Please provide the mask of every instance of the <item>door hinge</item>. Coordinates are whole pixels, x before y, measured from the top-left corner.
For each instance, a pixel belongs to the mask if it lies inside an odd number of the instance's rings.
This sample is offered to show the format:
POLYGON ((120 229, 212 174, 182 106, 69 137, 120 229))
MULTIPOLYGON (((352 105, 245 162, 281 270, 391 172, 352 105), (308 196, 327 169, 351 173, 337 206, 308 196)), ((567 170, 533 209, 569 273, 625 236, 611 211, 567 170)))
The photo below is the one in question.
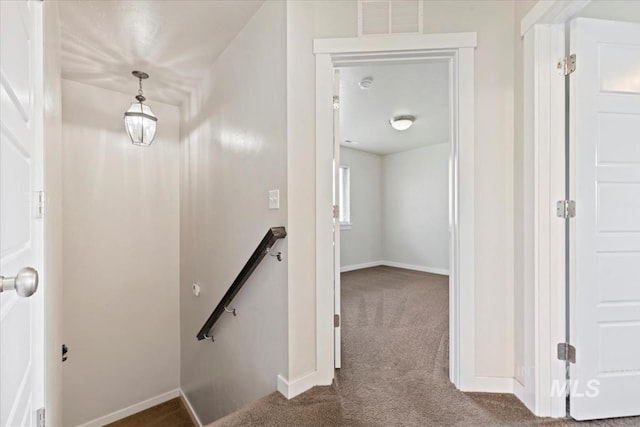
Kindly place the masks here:
POLYGON ((340 100, 339 96, 333 96, 333 109, 336 110, 340 108, 340 100))
POLYGON ((334 314, 334 326, 335 328, 340 327, 340 315, 338 314, 334 314))
POLYGON ((557 217, 566 219, 568 218, 572 218, 576 216, 576 202, 572 200, 562 200, 557 202, 557 217))
POLYGON ((68 357, 68 348, 66 344, 62 344, 62 362, 63 362, 67 361, 68 357))
POLYGON ((557 64, 557 69, 560 70, 561 74, 565 76, 569 75, 576 70, 576 54, 571 54, 570 56, 560 59, 557 64))
POLYGON ((557 348, 557 354, 558 360, 567 361, 571 363, 576 363, 576 351, 575 347, 567 343, 558 343, 557 348))
POLYGON ((333 205, 333 218, 335 219, 339 219, 340 210, 338 205, 333 205))
POLYGON ((34 214, 35 218, 44 218, 45 198, 44 191, 38 191, 36 192, 35 193, 35 210, 34 214))
POLYGON ((37 427, 44 427, 46 426, 45 419, 45 408, 44 407, 40 408, 36 411, 36 423, 37 427))

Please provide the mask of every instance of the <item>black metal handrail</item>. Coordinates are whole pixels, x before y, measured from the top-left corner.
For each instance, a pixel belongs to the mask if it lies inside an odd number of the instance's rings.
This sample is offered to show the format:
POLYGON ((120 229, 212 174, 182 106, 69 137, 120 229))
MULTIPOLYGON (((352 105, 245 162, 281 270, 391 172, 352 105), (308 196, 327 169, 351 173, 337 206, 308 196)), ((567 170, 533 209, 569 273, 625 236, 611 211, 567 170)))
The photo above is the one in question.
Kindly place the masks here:
MULTIPOLYGON (((220 317, 226 311, 232 312, 235 316, 235 310, 228 310, 227 307, 262 260, 268 253, 277 240, 284 238, 287 235, 285 227, 271 227, 268 231, 260 243, 214 310, 200 330, 197 335, 198 340, 209 339, 213 341, 213 338, 208 333, 220 317)), ((278 260, 281 260, 280 254, 277 254, 278 260)))

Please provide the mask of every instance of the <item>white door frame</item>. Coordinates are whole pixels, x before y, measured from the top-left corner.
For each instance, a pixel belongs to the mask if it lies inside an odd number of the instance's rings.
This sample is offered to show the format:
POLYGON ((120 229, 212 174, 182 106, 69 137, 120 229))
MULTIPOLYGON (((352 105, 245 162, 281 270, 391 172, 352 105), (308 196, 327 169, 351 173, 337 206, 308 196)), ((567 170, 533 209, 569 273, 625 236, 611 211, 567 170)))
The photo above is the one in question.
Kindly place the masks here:
POLYGON ((521 22, 521 35, 524 39, 524 164, 525 201, 529 201, 532 211, 525 219, 525 232, 524 353, 525 357, 523 373, 525 385, 515 381, 514 392, 536 416, 564 417, 566 413, 565 397, 559 393, 553 395, 550 391, 566 385, 565 364, 557 359, 557 344, 565 341, 566 326, 565 305, 565 223, 556 214, 556 202, 565 199, 565 110, 564 77, 556 67, 558 60, 565 56, 565 23, 575 17, 591 0, 554 0, 537 3, 521 22))
POLYGON ((476 32, 420 35, 396 35, 356 38, 314 39, 314 52, 316 56, 316 364, 318 384, 330 384, 334 378, 334 337, 333 324, 334 290, 332 190, 333 134, 333 74, 334 66, 358 62, 412 60, 434 57, 451 58, 453 87, 452 112, 453 121, 450 166, 450 380, 462 391, 494 391, 484 379, 475 376, 475 339, 474 194, 474 50, 477 44, 476 32))

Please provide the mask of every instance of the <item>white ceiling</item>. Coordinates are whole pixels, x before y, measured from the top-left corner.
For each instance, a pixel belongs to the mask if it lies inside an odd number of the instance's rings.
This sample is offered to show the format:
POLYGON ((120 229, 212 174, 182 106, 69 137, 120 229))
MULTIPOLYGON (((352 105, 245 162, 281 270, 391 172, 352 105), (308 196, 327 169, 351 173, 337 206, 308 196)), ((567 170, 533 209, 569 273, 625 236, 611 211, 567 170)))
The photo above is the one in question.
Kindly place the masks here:
POLYGON ((394 64, 342 68, 340 72, 340 139, 343 146, 382 155, 405 151, 428 145, 449 142, 450 127, 449 118, 449 67, 447 61, 439 60, 426 63, 394 64), (412 127, 404 131, 397 131, 390 126, 389 120, 396 115, 414 115, 416 119, 412 127), (370 77, 374 80, 369 89, 364 90, 359 87, 359 82, 366 77, 370 77), (353 143, 344 142, 349 140, 353 143))
POLYGON ((243 27, 263 2, 250 0, 237 1, 159 0, 96 0, 92 1, 59 1, 62 36, 62 74, 63 78, 131 94, 133 98, 137 91, 138 81, 130 74, 135 68, 149 73, 151 78, 143 83, 145 94, 149 99, 176 105, 181 104, 190 90, 195 87, 218 56, 243 27))

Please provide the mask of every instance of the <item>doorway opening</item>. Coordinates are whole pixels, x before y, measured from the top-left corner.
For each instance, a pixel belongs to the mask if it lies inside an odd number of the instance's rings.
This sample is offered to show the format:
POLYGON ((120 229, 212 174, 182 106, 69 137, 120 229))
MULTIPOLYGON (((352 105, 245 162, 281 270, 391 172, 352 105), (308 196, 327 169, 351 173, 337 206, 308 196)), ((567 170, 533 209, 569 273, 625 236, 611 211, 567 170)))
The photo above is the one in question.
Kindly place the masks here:
MULTIPOLYGON (((341 343, 336 342, 335 366, 349 372, 344 375, 336 374, 342 386, 359 388, 371 382, 370 371, 357 368, 363 366, 375 366, 388 372, 391 386, 409 373, 428 387, 449 383, 448 365, 449 283, 449 172, 452 134, 452 86, 449 60, 440 58, 406 63, 384 62, 336 67, 334 85, 336 89, 334 202, 338 212, 334 245, 336 256, 336 302, 339 306, 341 343)), ((386 396, 387 388, 374 389, 386 396)), ((398 399, 406 398, 399 393, 393 395, 398 399)))
MULTIPOLYGON (((365 143, 348 137, 340 137, 341 129, 337 125, 338 105, 341 101, 336 73, 349 73, 361 67, 414 67, 439 64, 446 69, 446 90, 448 110, 445 114, 447 126, 444 133, 451 138, 443 147, 447 161, 446 200, 447 236, 448 250, 446 256, 450 277, 448 289, 449 323, 449 366, 448 377, 459 389, 467 391, 491 390, 493 386, 475 377, 474 285, 473 232, 474 227, 473 150, 473 50, 476 44, 476 36, 472 32, 459 34, 380 37, 370 38, 315 40, 317 92, 316 127, 317 286, 317 353, 318 383, 330 384, 334 377, 334 368, 341 367, 340 287, 340 218, 345 232, 354 231, 356 217, 350 218, 356 211, 334 207, 332 215, 327 216, 328 209, 340 195, 339 183, 351 182, 352 197, 355 170, 340 163, 340 144, 365 143)), ((367 85, 372 89, 375 81, 369 83, 364 75, 356 82, 358 90, 367 85)), ((398 110, 394 115, 407 116, 412 112, 398 110)), ((381 230, 380 239, 382 249, 387 243, 381 230)), ((396 266, 402 267, 401 262, 396 261, 396 266)), ((420 118, 414 117, 415 124, 420 118)))

